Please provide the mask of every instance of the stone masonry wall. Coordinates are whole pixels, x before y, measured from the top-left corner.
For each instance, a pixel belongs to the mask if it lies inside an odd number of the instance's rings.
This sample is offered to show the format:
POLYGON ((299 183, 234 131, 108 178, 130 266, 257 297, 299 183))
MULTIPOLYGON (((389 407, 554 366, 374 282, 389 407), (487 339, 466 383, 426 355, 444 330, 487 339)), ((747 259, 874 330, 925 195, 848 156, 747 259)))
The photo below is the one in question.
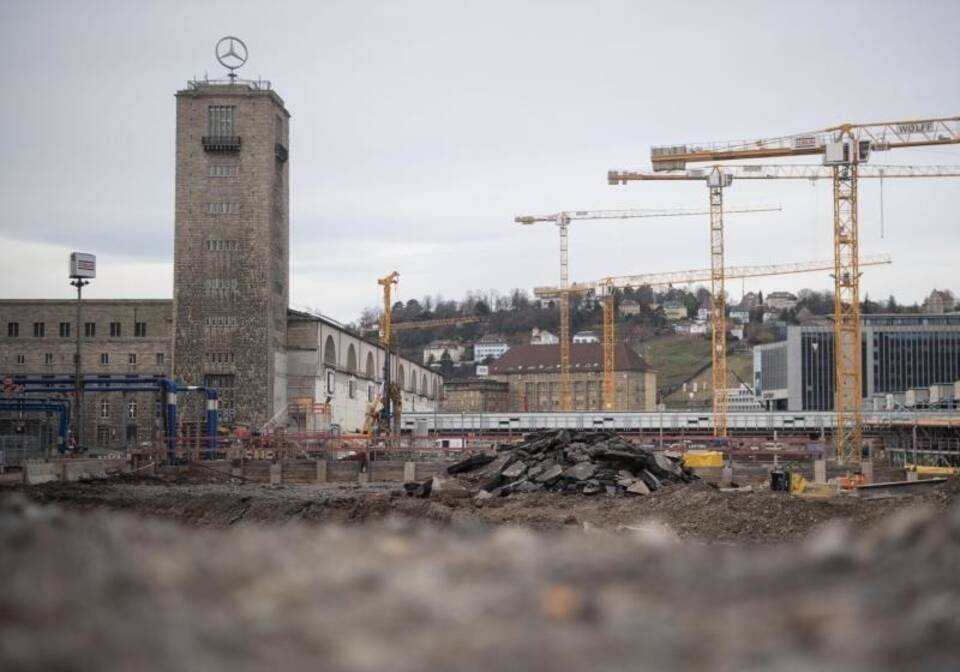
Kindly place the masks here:
POLYGON ((271 91, 238 86, 203 85, 177 93, 177 148, 174 319, 174 374, 186 383, 202 384, 207 376, 233 376, 233 389, 223 394, 222 410, 224 423, 260 426, 286 405, 286 319, 289 285, 288 163, 277 157, 277 145, 288 148, 288 115, 280 98, 271 91), (208 134, 207 119, 209 106, 233 106, 235 135, 240 137, 240 151, 209 151, 201 140, 208 134))

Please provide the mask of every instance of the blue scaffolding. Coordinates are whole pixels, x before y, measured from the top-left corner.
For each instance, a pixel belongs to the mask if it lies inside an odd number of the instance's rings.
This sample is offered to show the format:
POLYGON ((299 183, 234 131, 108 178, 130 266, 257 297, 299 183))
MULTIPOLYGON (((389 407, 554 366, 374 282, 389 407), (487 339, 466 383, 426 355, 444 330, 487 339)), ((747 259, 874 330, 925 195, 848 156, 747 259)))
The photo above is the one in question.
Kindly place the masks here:
MULTIPOLYGON (((177 438, 177 393, 198 391, 206 395, 205 413, 207 440, 207 459, 214 459, 217 442, 218 420, 218 394, 216 388, 194 385, 182 385, 169 378, 157 376, 99 375, 83 377, 81 386, 84 392, 158 392, 163 395, 166 442, 169 464, 176 462, 177 438)), ((20 394, 76 393, 75 378, 67 376, 57 376, 20 375, 12 377, 20 394)), ((37 411, 45 402, 53 411, 57 401, 66 405, 66 409, 60 409, 58 448, 61 452, 65 451, 67 430, 72 405, 66 399, 18 397, 3 402, 21 402, 36 401, 37 411)))

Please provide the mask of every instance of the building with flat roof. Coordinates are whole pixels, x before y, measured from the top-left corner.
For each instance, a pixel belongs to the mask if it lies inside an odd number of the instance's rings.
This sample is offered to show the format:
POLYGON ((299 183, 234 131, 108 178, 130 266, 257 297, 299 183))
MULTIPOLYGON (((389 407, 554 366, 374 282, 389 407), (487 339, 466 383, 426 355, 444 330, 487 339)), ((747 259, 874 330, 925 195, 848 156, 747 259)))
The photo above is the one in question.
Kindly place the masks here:
POLYGON ((485 377, 460 380, 450 380, 445 383, 443 399, 440 404, 440 411, 445 412, 477 413, 494 412, 506 412, 511 410, 508 382, 493 380, 485 377))
MULTIPOLYGON (((172 348, 172 301, 168 299, 93 299, 83 301, 81 336, 82 372, 87 376, 167 377, 171 374, 172 348)), ((1 299, 0 304, 0 373, 4 376, 28 376, 39 379, 74 378, 76 347, 76 301, 71 299, 1 299)), ((83 407, 84 445, 108 449, 132 448, 163 435, 160 392, 101 393, 92 391, 85 394, 83 407)), ((51 444, 50 426, 35 418, 27 418, 27 434, 34 436, 33 445, 51 444)), ((0 437, 13 435, 22 419, 0 412, 0 437)))
MULTIPOLYGON (((862 396, 866 398, 889 393, 900 393, 912 388, 926 388, 935 384, 951 384, 960 379, 960 314, 872 314, 862 316, 862 396)), ((754 347, 753 363, 755 391, 767 407, 776 410, 833 410, 835 375, 833 350, 834 338, 832 325, 787 326, 786 340, 754 347)))

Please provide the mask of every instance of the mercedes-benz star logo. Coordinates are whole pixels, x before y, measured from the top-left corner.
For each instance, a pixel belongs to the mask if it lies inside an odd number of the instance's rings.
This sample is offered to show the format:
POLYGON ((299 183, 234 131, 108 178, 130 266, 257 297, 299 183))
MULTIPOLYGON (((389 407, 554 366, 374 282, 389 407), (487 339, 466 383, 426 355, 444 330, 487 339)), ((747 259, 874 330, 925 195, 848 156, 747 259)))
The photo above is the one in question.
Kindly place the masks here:
POLYGON ((244 42, 238 38, 231 36, 227 36, 220 39, 216 44, 215 53, 217 59, 221 64, 232 72, 240 67, 246 62, 248 54, 247 48, 244 42))

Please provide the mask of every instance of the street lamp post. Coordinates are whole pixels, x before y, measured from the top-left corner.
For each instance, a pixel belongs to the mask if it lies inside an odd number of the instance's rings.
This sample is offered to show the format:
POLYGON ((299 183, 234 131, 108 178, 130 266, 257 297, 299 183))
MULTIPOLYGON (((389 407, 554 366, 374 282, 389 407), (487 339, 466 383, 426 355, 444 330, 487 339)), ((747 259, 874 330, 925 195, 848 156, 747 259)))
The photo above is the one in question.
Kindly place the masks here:
POLYGON ((77 288, 76 321, 75 382, 74 435, 77 449, 82 448, 83 438, 83 389, 81 347, 82 330, 83 326, 82 317, 82 288, 89 284, 89 280, 96 277, 96 259, 94 255, 85 253, 75 252, 70 254, 70 285, 77 288))

